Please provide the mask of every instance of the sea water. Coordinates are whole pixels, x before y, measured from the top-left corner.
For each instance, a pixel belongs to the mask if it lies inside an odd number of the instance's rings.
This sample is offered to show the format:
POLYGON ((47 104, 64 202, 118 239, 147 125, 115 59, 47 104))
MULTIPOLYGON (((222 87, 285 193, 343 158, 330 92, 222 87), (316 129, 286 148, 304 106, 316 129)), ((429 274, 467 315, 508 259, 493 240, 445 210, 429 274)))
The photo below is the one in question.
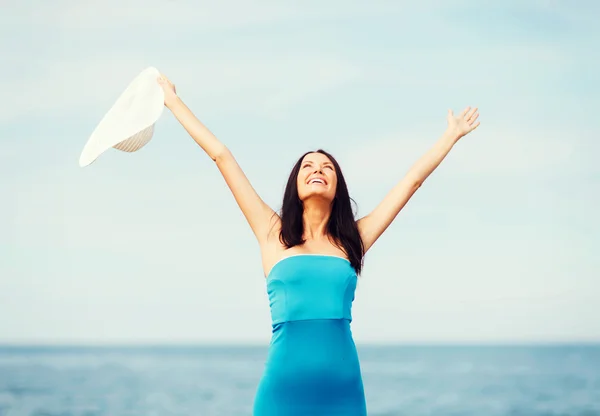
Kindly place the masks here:
MULTIPOLYGON (((168 416, 172 415, 217 416, 251 415, 253 397, 263 369, 267 351, 266 347, 220 346, 118 347, 26 347, 0 346, 0 416, 168 416)), ((370 416, 441 416, 502 415, 525 416, 600 416, 600 345, 529 346, 358 346, 370 416)))

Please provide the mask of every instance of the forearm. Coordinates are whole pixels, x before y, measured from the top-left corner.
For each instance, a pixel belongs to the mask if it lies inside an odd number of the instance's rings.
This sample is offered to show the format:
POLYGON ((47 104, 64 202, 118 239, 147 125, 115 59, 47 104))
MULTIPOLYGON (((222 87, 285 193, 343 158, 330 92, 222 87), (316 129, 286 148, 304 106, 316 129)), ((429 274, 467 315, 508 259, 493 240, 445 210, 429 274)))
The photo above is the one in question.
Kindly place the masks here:
POLYGON ((480 124, 476 121, 478 116, 477 109, 470 110, 468 106, 458 117, 454 116, 452 110, 448 110, 448 128, 440 138, 411 168, 407 173, 386 196, 380 204, 368 215, 358 221, 359 231, 365 247, 365 253, 387 228, 401 210, 432 172, 437 168, 459 139, 473 130, 480 124))
POLYGON ((204 124, 199 121, 199 120, 179 97, 172 103, 170 103, 168 107, 173 114, 198 145, 204 150, 213 161, 217 161, 218 158, 225 153, 227 149, 224 144, 220 142, 204 124))
POLYGON ((418 188, 427 178, 440 164, 454 146, 458 139, 456 135, 448 129, 440 138, 410 169, 404 178, 404 181, 408 181, 415 184, 418 188))

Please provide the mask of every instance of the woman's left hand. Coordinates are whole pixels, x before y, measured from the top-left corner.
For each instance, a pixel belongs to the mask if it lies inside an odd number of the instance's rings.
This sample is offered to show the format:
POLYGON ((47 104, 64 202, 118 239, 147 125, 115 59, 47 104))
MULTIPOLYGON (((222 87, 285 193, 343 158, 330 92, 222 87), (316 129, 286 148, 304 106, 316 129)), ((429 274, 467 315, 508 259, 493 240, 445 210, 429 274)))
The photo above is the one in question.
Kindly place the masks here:
POLYGON ((448 130, 457 140, 469 133, 479 126, 480 122, 476 121, 479 115, 477 107, 473 109, 469 106, 462 111, 459 116, 455 116, 450 108, 448 111, 447 119, 448 123, 448 130))

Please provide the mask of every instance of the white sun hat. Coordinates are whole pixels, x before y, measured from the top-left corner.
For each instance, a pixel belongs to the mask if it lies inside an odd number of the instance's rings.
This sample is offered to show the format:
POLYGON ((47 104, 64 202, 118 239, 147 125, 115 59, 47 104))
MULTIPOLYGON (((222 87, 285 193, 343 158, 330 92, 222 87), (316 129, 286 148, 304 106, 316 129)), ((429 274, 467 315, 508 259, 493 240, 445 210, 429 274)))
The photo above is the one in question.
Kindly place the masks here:
POLYGON ((155 124, 162 114, 164 107, 164 92, 156 79, 161 75, 155 67, 149 67, 140 73, 127 87, 96 127, 85 146, 79 160, 79 166, 84 167, 92 163, 105 151, 111 147, 126 152, 135 152, 147 144, 153 136, 155 124))

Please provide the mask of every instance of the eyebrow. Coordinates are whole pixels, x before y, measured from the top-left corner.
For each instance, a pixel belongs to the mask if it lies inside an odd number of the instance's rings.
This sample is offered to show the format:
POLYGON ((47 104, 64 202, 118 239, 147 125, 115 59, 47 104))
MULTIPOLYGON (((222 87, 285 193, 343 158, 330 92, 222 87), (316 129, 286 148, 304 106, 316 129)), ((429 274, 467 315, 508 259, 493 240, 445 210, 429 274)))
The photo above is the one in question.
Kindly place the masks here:
MULTIPOLYGON (((306 160, 302 163, 303 165, 308 163, 312 164, 315 163, 311 160, 306 160)), ((326 161, 328 162, 324 162, 323 165, 327 165, 334 166, 332 162, 326 161)))

